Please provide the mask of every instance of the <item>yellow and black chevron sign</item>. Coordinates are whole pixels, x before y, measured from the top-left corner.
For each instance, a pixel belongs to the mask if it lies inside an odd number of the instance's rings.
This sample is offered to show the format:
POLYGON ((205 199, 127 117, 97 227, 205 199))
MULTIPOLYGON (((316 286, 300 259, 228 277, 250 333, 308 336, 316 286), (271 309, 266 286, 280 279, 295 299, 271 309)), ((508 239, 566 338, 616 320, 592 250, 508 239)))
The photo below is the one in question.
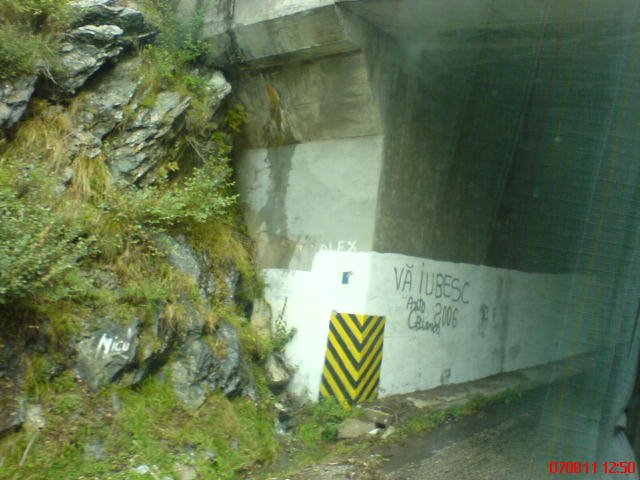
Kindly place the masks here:
POLYGON ((351 405, 360 401, 377 398, 385 322, 385 317, 376 316, 348 314, 333 312, 331 319, 324 368, 320 388, 320 397, 336 397, 343 405, 351 405))

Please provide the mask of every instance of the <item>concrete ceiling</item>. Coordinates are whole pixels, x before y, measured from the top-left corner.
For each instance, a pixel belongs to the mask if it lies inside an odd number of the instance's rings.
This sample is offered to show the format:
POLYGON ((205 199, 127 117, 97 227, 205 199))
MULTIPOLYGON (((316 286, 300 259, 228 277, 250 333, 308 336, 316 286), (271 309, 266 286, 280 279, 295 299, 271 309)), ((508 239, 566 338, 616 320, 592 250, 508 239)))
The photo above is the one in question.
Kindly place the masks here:
POLYGON ((562 25, 567 39, 584 34, 584 23, 593 23, 601 25, 614 25, 624 22, 636 21, 640 3, 636 0, 338 0, 337 3, 350 12, 395 37, 421 39, 433 42, 434 47, 451 45, 451 41, 458 45, 476 42, 482 32, 498 32, 502 35, 508 32, 517 39, 525 41, 536 35, 542 25, 562 25), (442 45, 443 38, 449 40, 442 45))

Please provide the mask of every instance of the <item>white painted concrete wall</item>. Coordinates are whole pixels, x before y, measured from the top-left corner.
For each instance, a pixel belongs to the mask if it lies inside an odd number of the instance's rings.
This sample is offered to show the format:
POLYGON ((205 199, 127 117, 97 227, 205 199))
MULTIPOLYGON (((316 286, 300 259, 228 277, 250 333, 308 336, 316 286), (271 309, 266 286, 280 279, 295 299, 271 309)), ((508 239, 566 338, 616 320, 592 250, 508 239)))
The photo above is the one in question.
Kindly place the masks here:
POLYGON ((383 136, 372 136, 312 142, 268 149, 256 149, 243 151, 236 170, 249 231, 258 244, 258 264, 298 270, 308 270, 316 253, 321 250, 368 251, 372 249, 376 203, 382 160, 383 136))
POLYGON ((275 269, 266 269, 267 299, 272 304, 275 317, 281 316, 298 333, 287 349, 288 357, 298 368, 291 387, 294 393, 317 399, 324 360, 330 316, 333 310, 347 313, 383 315, 387 318, 379 394, 383 396, 432 388, 444 383, 457 383, 540 364, 588 351, 588 332, 575 329, 579 323, 578 312, 565 302, 567 292, 583 287, 585 279, 577 275, 533 274, 474 265, 440 262, 402 255, 359 252, 321 251, 316 255, 310 272, 275 269), (456 321, 444 320, 441 312, 445 309, 455 314, 456 321), (353 272, 347 285, 341 283, 345 271, 353 272), (569 340, 559 343, 563 332, 569 340), (432 274, 437 284, 431 285, 432 274))
MULTIPOLYGON (((587 351, 589 333, 580 328, 580 315, 591 316, 591 305, 567 305, 567 291, 583 290, 585 279, 575 275, 530 274, 475 265, 438 262, 422 258, 373 252, 376 216, 380 203, 399 196, 393 190, 387 200, 378 196, 383 162, 382 124, 370 81, 397 60, 380 55, 372 73, 352 37, 361 37, 359 28, 351 29, 342 9, 333 7, 334 0, 237 0, 233 24, 234 39, 242 61, 256 69, 276 64, 278 68, 249 72, 240 90, 253 120, 248 146, 272 146, 245 150, 238 162, 238 186, 244 202, 248 227, 258 246, 258 263, 265 268, 266 294, 276 318, 280 317, 299 332, 286 350, 292 363, 298 368, 291 389, 314 400, 318 396, 331 311, 386 316, 380 394, 387 395, 431 388, 540 364, 587 351), (343 272, 352 272, 349 284, 342 284, 343 272), (427 278, 439 281, 439 286, 427 285, 427 278), (443 322, 443 310, 451 314, 443 322)), ((442 33, 449 49, 451 25, 476 27, 490 17, 496 5, 507 5, 507 0, 491 0, 452 9, 448 2, 339 2, 387 32, 442 33)), ((530 6, 503 20, 539 23, 545 10, 530 6)), ((395 236, 385 250, 410 251, 394 241, 404 232, 417 234, 410 224, 406 229, 388 228, 395 236)), ((388 216, 394 221, 418 203, 400 201, 402 209, 388 216)), ((423 161, 422 150, 406 152, 407 165, 423 161)), ((422 178, 426 186, 439 180, 426 174, 422 178)), ((442 112, 447 119, 451 118, 449 105, 442 112)), ((435 209, 438 197, 427 204, 435 209)))

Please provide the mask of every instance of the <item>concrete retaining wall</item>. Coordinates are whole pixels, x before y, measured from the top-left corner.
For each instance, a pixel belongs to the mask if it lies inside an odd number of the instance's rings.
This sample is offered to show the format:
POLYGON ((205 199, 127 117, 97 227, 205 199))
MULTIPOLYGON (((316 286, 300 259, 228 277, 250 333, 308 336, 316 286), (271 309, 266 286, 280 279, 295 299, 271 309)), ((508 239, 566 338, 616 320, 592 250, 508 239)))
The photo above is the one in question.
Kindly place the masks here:
POLYGON ((267 298, 273 307, 275 316, 279 316, 298 332, 286 351, 291 360, 298 367, 292 387, 296 393, 317 399, 324 360, 331 311, 386 316, 386 321, 379 392, 382 396, 432 388, 444 384, 462 382, 503 372, 545 363, 588 351, 593 342, 589 331, 577 329, 580 316, 588 316, 591 306, 585 304, 580 313, 567 303, 571 293, 588 287, 589 279, 575 275, 533 274, 481 266, 436 261, 403 255, 356 252, 321 251, 315 256, 311 270, 267 269, 265 275, 268 286, 267 298), (348 284, 343 283, 344 272, 350 272, 348 284))
MULTIPOLYGON (((584 209, 592 188, 574 188, 573 178, 593 177, 594 156, 586 160, 582 146, 602 136, 606 116, 598 114, 613 100, 605 86, 619 59, 607 40, 612 23, 629 2, 618 2, 608 11, 599 1, 529 3, 517 6, 506 0, 444 2, 438 1, 222 0, 206 3, 205 36, 213 45, 212 61, 231 70, 236 79, 236 94, 246 107, 249 120, 237 162, 238 184, 250 233, 256 240, 273 313, 299 332, 286 351, 297 370, 292 389, 316 399, 324 362, 331 311, 386 316, 380 391, 382 395, 414 391, 545 363, 588 351, 598 342, 584 325, 597 325, 596 280, 574 274, 584 249, 578 244, 593 223, 584 209), (576 84, 590 85, 588 92, 573 91, 576 84), (579 82, 586 74, 592 82, 579 82)), ((183 11, 202 9, 197 0, 182 0, 183 11)))
POLYGON ((294 270, 309 270, 316 253, 322 250, 367 251, 372 250, 375 213, 382 158, 382 136, 368 136, 345 139, 325 140, 265 149, 252 149, 243 152, 237 166, 238 185, 245 205, 248 228, 258 245, 258 263, 265 268, 286 268, 294 270))

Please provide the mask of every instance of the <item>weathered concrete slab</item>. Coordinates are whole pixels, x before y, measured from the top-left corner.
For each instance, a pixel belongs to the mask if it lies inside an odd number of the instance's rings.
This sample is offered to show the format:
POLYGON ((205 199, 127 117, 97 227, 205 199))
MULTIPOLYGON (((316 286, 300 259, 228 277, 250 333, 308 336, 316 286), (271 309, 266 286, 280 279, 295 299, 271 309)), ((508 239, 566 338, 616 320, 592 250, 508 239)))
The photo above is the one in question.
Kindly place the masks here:
POLYGON ((283 312, 283 318, 298 332, 286 350, 292 363, 299 366, 291 385, 296 392, 313 398, 317 397, 325 356, 331 311, 382 316, 386 318, 379 389, 379 394, 383 396, 463 382, 545 363, 588 351, 594 340, 594 332, 586 329, 565 337, 556 333, 570 328, 582 318, 594 316, 596 301, 584 304, 581 312, 573 310, 565 295, 566 291, 598 287, 582 276, 524 272, 452 262, 440 262, 418 257, 370 252, 328 251, 317 252, 310 272, 271 268, 265 271, 265 278, 270 287, 265 294, 275 312, 283 312))
POLYGON ((382 136, 368 136, 306 143, 269 149, 256 149, 243 152, 237 167, 238 184, 246 206, 245 216, 250 232, 258 241, 258 260, 260 265, 271 268, 286 268, 298 270, 309 270, 314 257, 320 250, 365 251, 371 249, 382 148, 382 136))
POLYGON ((571 357, 557 361, 522 369, 517 371, 503 373, 480 379, 459 384, 442 386, 432 389, 414 392, 407 395, 394 395, 367 403, 367 408, 378 408, 389 411, 403 411, 407 412, 424 410, 435 411, 443 411, 453 407, 463 406, 476 396, 481 396, 488 399, 509 392, 520 394, 544 386, 567 380, 577 375, 587 372, 595 366, 595 356, 591 353, 571 357))
MULTIPOLYGON (((574 205, 584 201, 583 191, 564 192, 576 200, 562 203, 553 190, 560 184, 573 188, 572 174, 587 175, 587 171, 556 168, 582 156, 600 136, 600 112, 610 101, 606 75, 618 61, 607 41, 620 42, 606 22, 623 16, 630 0, 617 0, 608 6, 595 0, 560 2, 489 0, 484 1, 406 0, 348 1, 310 0, 238 0, 230 29, 234 49, 230 60, 238 72, 240 96, 248 111, 245 148, 238 161, 238 184, 269 287, 266 294, 274 313, 299 332, 286 352, 298 367, 292 386, 296 392, 316 399, 324 360, 329 317, 332 311, 387 316, 379 390, 381 396, 450 384, 524 368, 587 351, 594 343, 593 331, 580 326, 596 320, 598 279, 585 286, 579 276, 571 277, 575 239, 568 232, 584 232, 574 205), (583 48, 609 60, 599 73, 584 68, 587 59, 575 56, 575 40, 596 25, 599 29, 583 48), (579 146, 551 134, 545 119, 574 136, 560 119, 562 109, 575 125, 591 122, 579 146), (574 91, 573 85, 586 75, 585 92, 574 91), (596 107, 589 98, 604 99, 596 107)), ((490 393, 505 387, 500 381, 484 385, 478 393, 490 393)))
POLYGON ((360 47, 352 41, 344 27, 341 12, 333 5, 305 10, 283 16, 278 16, 255 23, 238 23, 238 15, 233 28, 233 33, 238 51, 236 59, 241 63, 259 64, 263 66, 296 60, 314 58, 356 50, 360 47))
POLYGON ((247 122, 243 142, 246 148, 251 148, 308 142, 316 140, 341 139, 383 134, 383 127, 376 97, 369 79, 367 62, 363 55, 357 53, 321 58, 313 62, 298 63, 258 72, 246 72, 241 76, 237 94, 246 109, 247 122))

